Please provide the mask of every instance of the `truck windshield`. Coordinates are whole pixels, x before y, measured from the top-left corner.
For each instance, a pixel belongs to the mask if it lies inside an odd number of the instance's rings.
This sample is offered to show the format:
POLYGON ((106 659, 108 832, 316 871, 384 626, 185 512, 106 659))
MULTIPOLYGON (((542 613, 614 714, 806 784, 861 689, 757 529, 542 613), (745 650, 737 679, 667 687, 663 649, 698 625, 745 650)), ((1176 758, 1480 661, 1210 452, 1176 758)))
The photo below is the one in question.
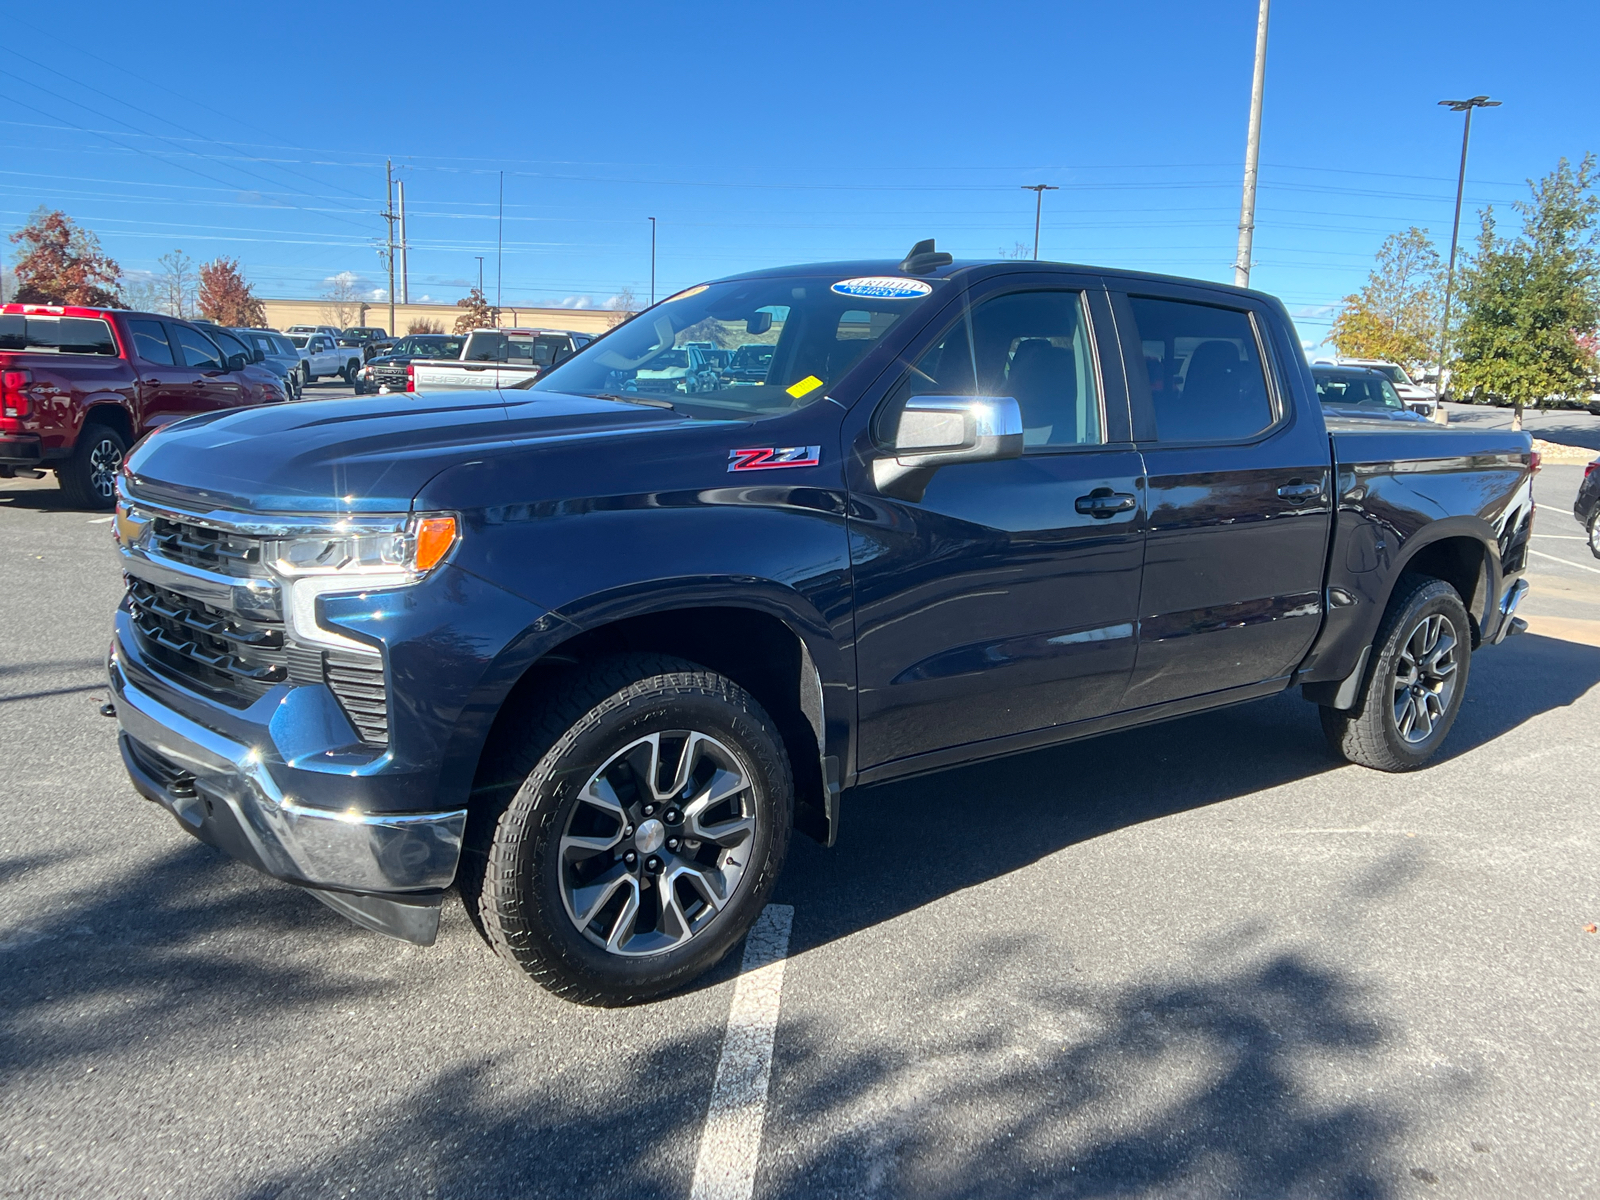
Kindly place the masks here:
POLYGON ((737 280, 689 288, 618 327, 539 379, 532 390, 626 397, 635 394, 665 398, 690 416, 767 415, 791 410, 825 398, 830 388, 895 325, 933 298, 943 281, 895 277, 847 278, 813 275, 737 280), (740 352, 735 366, 729 364, 734 351, 740 352))

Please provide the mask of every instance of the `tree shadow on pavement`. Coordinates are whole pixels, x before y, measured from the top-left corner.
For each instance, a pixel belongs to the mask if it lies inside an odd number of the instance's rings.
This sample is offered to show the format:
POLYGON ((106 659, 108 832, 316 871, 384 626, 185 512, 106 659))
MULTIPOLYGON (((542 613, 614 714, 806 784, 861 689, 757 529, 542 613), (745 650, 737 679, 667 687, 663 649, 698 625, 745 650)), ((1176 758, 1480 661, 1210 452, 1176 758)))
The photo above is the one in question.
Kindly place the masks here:
POLYGON ((374 989, 378 984, 305 968, 284 949, 307 937, 333 943, 367 936, 333 913, 196 843, 166 853, 149 865, 118 879, 98 880, 76 894, 68 893, 45 916, 7 928, 0 936, 0 1093, 8 1081, 69 1062, 91 1062, 124 1054, 137 1045, 183 1042, 189 1035, 239 1017, 256 1023, 272 1013, 335 1004, 374 989))

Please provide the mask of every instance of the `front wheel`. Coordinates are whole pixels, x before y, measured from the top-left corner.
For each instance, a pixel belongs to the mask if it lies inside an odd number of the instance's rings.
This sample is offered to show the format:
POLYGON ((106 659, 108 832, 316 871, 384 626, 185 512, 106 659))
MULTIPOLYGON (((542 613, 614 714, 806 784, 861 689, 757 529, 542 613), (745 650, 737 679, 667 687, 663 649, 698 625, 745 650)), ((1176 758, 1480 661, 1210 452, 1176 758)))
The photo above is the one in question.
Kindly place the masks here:
POLYGON ((1588 545, 1594 557, 1600 558, 1600 505, 1597 505, 1595 512, 1591 514, 1587 528, 1588 545))
POLYGON ((787 756, 768 715, 750 694, 727 678, 682 660, 655 655, 626 655, 582 667, 552 690, 552 702, 530 722, 508 774, 523 781, 492 829, 477 899, 482 928, 495 950, 557 995, 585 1003, 613 1005, 646 1000, 680 987, 712 967, 743 937, 769 898, 785 855, 792 822, 792 779, 787 756))
POLYGON ((1332 748, 1351 762, 1392 773, 1421 767, 1437 752, 1458 714, 1464 698, 1471 658, 1471 627, 1459 594, 1448 583, 1432 578, 1406 576, 1396 590, 1375 644, 1376 657, 1355 707, 1347 712, 1321 708, 1322 727, 1332 748))

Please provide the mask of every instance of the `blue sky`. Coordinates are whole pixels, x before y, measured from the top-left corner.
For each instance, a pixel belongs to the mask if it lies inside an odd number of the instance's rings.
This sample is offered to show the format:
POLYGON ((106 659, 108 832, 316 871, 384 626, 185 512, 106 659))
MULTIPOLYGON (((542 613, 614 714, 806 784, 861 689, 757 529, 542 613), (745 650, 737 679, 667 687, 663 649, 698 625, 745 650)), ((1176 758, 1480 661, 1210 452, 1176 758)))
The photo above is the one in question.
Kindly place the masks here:
MULTIPOLYGON (((407 182, 412 298, 453 302, 476 277, 478 254, 495 297, 498 172, 505 171, 504 303, 604 305, 624 287, 649 293, 649 215, 659 218, 658 293, 745 268, 822 259, 896 255, 928 235, 960 257, 991 256, 1033 239, 1033 182, 1060 186, 1046 195, 1042 257, 1232 279, 1256 0, 971 3, 645 4, 590 2, 574 6, 318 5, 74 4, 65 34, 60 9, 10 7, 0 65, 0 225, 14 230, 38 204, 61 208, 94 230, 127 271, 149 270, 163 252, 238 256, 260 295, 313 297, 347 271, 376 299, 386 284, 377 254, 386 156, 407 182)), ((1564 0, 1520 5, 1277 1, 1271 26, 1253 283, 1286 299, 1307 343, 1319 342, 1338 298, 1358 287, 1384 235, 1420 224, 1447 250, 1462 119, 1436 106, 1438 98, 1488 93, 1505 103, 1475 118, 1463 241, 1486 202, 1503 209, 1560 158, 1600 148, 1600 90, 1594 87, 1600 4, 1564 0)))

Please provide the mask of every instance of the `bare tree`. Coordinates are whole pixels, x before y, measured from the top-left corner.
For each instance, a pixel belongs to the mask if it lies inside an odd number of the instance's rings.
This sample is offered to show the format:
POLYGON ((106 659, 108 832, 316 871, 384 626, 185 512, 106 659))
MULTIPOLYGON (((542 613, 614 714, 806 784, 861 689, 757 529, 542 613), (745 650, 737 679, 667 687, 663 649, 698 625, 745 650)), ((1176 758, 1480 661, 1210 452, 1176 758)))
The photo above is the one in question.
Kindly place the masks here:
POLYGON ((1008 260, 1027 260, 1033 257, 1032 248, 1022 242, 1018 241, 1011 250, 1001 249, 998 253, 1000 258, 1008 260))
POLYGON ((633 291, 630 286, 623 286, 611 300, 608 307, 614 313, 609 320, 609 327, 614 328, 632 318, 637 312, 639 307, 633 291))
POLYGON ((196 316, 197 309, 198 276, 191 259, 178 248, 158 258, 158 268, 153 277, 158 310, 168 315, 186 319, 196 316))
POLYGON ((444 333, 444 326, 442 321, 425 318, 411 320, 407 330, 407 334, 418 335, 423 334, 440 335, 444 333))
POLYGON ((355 325, 360 315, 362 305, 357 276, 346 270, 324 281, 329 285, 322 295, 323 302, 322 315, 326 323, 344 329, 355 325))

